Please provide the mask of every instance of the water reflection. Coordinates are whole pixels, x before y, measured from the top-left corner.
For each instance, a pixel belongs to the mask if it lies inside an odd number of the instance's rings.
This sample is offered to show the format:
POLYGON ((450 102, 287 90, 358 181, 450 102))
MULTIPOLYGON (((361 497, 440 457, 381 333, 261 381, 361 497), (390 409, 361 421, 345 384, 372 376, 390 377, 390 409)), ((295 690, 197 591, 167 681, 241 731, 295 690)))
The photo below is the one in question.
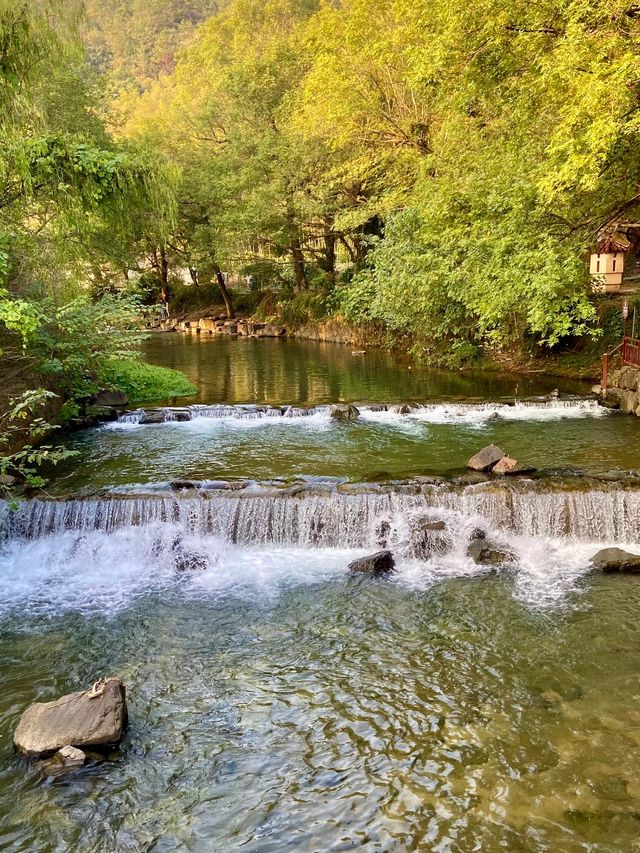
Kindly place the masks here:
MULTIPOLYGON (((352 356, 350 346, 293 340, 263 339, 229 339, 194 335, 162 334, 153 336, 146 344, 146 356, 150 362, 182 370, 199 389, 198 395, 188 401, 210 403, 281 403, 312 404, 338 401, 421 400, 444 397, 479 398, 490 396, 526 396, 530 394, 547 393, 557 387, 560 380, 543 376, 530 377, 419 369, 384 351, 371 349, 365 356, 352 356)), ((588 392, 589 385, 561 380, 562 391, 588 392)))

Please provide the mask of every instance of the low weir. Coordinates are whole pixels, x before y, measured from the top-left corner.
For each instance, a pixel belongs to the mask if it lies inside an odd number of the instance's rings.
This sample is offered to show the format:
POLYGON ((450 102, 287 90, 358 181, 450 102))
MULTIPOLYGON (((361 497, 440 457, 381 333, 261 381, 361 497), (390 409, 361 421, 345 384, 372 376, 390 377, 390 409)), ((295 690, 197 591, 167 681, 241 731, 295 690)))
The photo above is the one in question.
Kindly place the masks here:
MULTIPOLYGON (((594 397, 530 398, 522 400, 499 400, 492 402, 465 402, 444 400, 440 402, 399 404, 386 403, 358 405, 361 416, 365 419, 407 417, 429 422, 455 421, 459 419, 474 420, 484 420, 490 417, 512 420, 602 415, 606 412, 594 397)), ((329 417, 330 406, 303 407, 290 405, 285 406, 229 405, 192 405, 180 407, 140 408, 120 415, 117 422, 121 424, 148 425, 189 421, 205 418, 223 421, 252 421, 270 419, 295 419, 312 416, 329 417)))
POLYGON ((412 519, 423 515, 460 520, 455 526, 481 519, 494 529, 530 537, 565 537, 579 541, 640 542, 640 485, 629 482, 621 484, 578 479, 572 481, 548 481, 490 482, 463 487, 447 483, 435 485, 417 483, 355 486, 317 485, 283 488, 251 486, 240 491, 221 489, 188 489, 182 492, 161 491, 155 494, 111 494, 101 497, 25 501, 15 510, 4 509, 4 531, 9 538, 33 539, 69 530, 110 532, 125 527, 161 523, 175 524, 189 532, 214 535, 232 543, 249 545, 272 544, 311 547, 367 547, 379 544, 381 525, 410 526, 412 519))

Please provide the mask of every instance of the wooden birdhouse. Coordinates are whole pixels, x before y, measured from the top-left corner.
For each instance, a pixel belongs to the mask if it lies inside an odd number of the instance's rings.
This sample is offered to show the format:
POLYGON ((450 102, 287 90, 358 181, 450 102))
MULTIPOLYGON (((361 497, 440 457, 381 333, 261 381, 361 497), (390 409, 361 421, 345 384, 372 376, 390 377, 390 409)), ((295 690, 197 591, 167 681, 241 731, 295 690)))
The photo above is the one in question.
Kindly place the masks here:
POLYGON ((619 292, 621 287, 624 269, 624 256, 629 247, 629 243, 610 237, 603 237, 598 243, 596 252, 591 255, 590 262, 590 272, 593 278, 593 289, 597 291, 611 293, 619 292))

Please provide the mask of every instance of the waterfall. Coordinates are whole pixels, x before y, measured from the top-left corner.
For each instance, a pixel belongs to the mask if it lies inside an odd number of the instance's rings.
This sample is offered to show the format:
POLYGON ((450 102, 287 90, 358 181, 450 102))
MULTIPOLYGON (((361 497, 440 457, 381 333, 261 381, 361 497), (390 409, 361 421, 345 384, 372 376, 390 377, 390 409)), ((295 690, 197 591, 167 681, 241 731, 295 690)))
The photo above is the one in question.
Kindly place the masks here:
POLYGON ((176 524, 188 532, 213 535, 230 542, 249 545, 276 544, 312 547, 367 547, 380 544, 380 526, 403 527, 422 515, 451 519, 453 528, 476 518, 495 529, 529 537, 566 537, 577 541, 604 542, 640 542, 640 488, 604 484, 578 489, 558 484, 529 483, 488 483, 463 488, 452 486, 379 487, 359 493, 344 493, 335 487, 301 489, 296 493, 265 488, 242 492, 206 491, 175 494, 108 496, 103 498, 24 501, 14 512, 5 512, 5 525, 9 538, 33 539, 69 530, 110 532, 121 528, 161 522, 176 524))

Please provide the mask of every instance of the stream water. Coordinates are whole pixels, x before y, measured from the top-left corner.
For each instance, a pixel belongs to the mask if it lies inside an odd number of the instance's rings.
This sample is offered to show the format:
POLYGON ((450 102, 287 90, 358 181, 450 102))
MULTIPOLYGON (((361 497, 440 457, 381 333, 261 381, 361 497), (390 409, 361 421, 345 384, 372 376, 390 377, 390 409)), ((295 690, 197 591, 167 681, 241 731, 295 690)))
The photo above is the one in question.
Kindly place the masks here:
MULTIPOLYGON (((555 390, 559 380, 544 376, 528 377, 421 370, 394 362, 390 355, 376 350, 364 356, 352 356, 350 347, 294 341, 212 338, 208 336, 158 335, 149 344, 148 359, 183 370, 200 390, 194 398, 163 401, 169 405, 223 404, 188 421, 145 426, 129 421, 78 433, 66 443, 80 454, 57 472, 53 492, 66 493, 87 486, 95 488, 184 478, 206 480, 242 478, 265 479, 328 476, 357 481, 386 480, 424 474, 462 473, 469 457, 491 441, 538 468, 576 469, 590 474, 637 467, 640 420, 611 414, 592 401, 559 401, 537 405, 506 405, 555 390), (262 417, 240 408, 248 403, 313 407, 311 417, 262 417), (334 423, 328 418, 327 405, 340 400, 364 404, 362 418, 353 424, 334 423), (423 405, 409 415, 371 411, 371 403, 415 402, 423 405)), ((560 383, 563 393, 585 395, 590 391, 589 383, 560 383)))
MULTIPOLYGON (((411 371, 380 352, 357 358, 346 348, 278 341, 219 341, 166 335, 151 341, 150 358, 183 368, 200 387, 187 421, 143 425, 134 418, 66 438, 80 453, 63 468, 52 489, 57 499, 40 499, 2 510, 0 560, 0 849, 20 851, 347 851, 587 851, 597 853, 640 850, 640 737, 639 578, 595 575, 588 560, 605 543, 640 551, 640 484, 632 477, 619 481, 599 476, 612 468, 637 469, 640 419, 605 413, 588 399, 512 402, 552 391, 558 382, 411 371), (106 761, 54 779, 43 777, 37 764, 12 754, 11 734, 24 707, 90 685, 99 674, 119 674, 128 686, 130 722, 123 745, 106 761), (564 472, 526 481, 476 484, 415 480, 422 473, 457 474, 474 451, 492 440, 540 468, 564 472), (395 553, 398 572, 382 580, 348 574, 347 563, 385 544, 395 553), (477 529, 515 555, 506 568, 478 567, 465 552, 477 529), (445 522, 447 547, 423 551, 416 533, 424 519, 445 522), (338 399, 360 402, 363 416, 354 423, 333 424, 323 406, 338 399), (314 407, 314 413, 289 417, 253 408, 264 404, 314 407), (409 415, 371 409, 372 402, 420 402, 409 415), (168 486, 178 476, 198 481, 182 492, 168 486)), ((560 392, 585 394, 580 386, 561 385, 560 392)))

